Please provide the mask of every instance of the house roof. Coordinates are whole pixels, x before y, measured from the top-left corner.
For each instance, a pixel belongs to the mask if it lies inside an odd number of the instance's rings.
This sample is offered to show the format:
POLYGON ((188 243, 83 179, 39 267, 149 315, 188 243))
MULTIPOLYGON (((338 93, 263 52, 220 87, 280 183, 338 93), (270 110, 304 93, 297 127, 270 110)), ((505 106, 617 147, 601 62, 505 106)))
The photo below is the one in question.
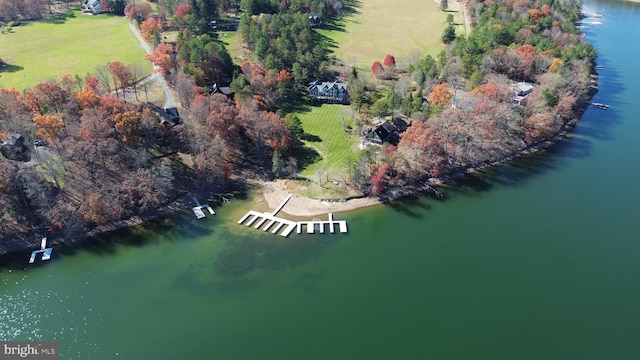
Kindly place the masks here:
POLYGON ((396 127, 392 124, 390 122, 384 121, 384 122, 377 126, 373 130, 383 142, 388 142, 397 131, 396 127))
POLYGON ((532 84, 525 82, 519 82, 511 85, 514 89, 516 91, 517 95, 523 96, 531 92, 534 88, 532 84))
POLYGON ((2 143, 3 146, 20 147, 24 144, 24 138, 22 135, 18 134, 10 134, 2 143))
POLYGON ((322 91, 325 92, 329 91, 331 88, 335 88, 339 90, 341 89, 346 91, 348 86, 347 83, 345 83, 335 80, 337 81, 330 82, 317 80, 313 82, 309 83, 309 89, 318 88, 322 91))

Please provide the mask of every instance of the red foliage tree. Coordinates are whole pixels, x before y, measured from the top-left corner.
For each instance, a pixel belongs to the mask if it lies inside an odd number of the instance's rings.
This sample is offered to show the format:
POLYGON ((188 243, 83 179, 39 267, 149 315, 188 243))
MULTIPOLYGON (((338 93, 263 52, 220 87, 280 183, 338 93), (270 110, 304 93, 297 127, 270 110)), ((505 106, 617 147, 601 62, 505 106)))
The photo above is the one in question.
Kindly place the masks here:
POLYGON ((278 73, 277 78, 277 82, 282 83, 287 86, 291 84, 292 78, 291 74, 287 71, 286 70, 282 70, 278 73))
POLYGON ((182 18, 188 14, 192 11, 192 9, 191 5, 187 4, 181 4, 176 8, 175 15, 176 16, 182 18))
POLYGON ((387 184, 388 179, 387 172, 389 165, 386 163, 382 163, 374 173, 371 178, 371 193, 374 195, 378 195, 382 194, 387 184))
POLYGON ((376 61, 372 64, 371 71, 374 75, 379 76, 384 72, 384 68, 382 64, 378 61, 376 61))
POLYGON ((91 91, 92 92, 97 93, 97 92, 99 85, 99 80, 95 77, 91 76, 87 76, 85 79, 85 83, 83 87, 83 90, 91 91))
POLYGON ((116 62, 109 62, 106 66, 113 78, 116 90, 118 83, 123 90, 130 85, 132 74, 131 72, 124 63, 118 61, 116 62))
POLYGON ((394 56, 390 54, 387 54, 383 62, 383 65, 386 67, 394 67, 396 66, 396 62, 394 56))

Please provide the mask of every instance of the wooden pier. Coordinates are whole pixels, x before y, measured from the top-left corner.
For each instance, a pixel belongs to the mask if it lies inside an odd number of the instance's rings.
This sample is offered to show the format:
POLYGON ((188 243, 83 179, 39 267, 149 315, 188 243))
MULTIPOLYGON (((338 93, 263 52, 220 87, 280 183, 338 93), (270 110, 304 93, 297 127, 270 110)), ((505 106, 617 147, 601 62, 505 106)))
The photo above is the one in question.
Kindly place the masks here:
POLYGON ((215 213, 211 206, 207 205, 209 204, 204 205, 200 204, 200 202, 195 198, 193 198, 193 200, 196 205, 196 206, 192 208, 192 210, 198 219, 204 218, 205 214, 202 210, 202 208, 206 208, 208 210, 211 215, 215 215, 215 213))

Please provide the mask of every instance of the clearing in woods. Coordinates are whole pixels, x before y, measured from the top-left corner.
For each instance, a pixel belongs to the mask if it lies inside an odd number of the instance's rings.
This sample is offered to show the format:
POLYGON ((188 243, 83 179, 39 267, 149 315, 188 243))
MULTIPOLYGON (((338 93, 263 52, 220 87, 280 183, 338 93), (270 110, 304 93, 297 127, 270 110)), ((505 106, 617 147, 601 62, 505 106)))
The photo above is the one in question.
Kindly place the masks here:
POLYGON ((0 87, 23 89, 30 88, 41 82, 57 78, 64 73, 85 77, 87 73, 92 73, 97 65, 105 65, 109 62, 120 61, 127 65, 138 63, 149 73, 153 72, 151 62, 144 59, 145 51, 130 30, 128 20, 123 17, 104 14, 96 16, 84 15, 77 11, 73 11, 74 17, 68 17, 62 21, 36 22, 25 25, 13 27, 11 33, 0 34, 0 58, 10 66, 10 71, 0 71, 0 87))

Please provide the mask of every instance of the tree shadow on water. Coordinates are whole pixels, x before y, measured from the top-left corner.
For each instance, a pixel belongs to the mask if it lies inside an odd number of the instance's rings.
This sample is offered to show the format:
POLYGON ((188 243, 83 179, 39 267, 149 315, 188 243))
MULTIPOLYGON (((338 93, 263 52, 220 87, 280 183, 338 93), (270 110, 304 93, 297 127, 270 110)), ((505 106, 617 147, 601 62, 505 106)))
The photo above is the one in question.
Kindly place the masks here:
POLYGON ((103 234, 90 237, 77 241, 71 244, 60 246, 56 251, 63 255, 73 255, 82 250, 87 251, 102 256, 106 256, 115 254, 119 246, 139 247, 139 248, 169 240, 174 241, 198 238, 204 235, 210 234, 214 231, 209 227, 206 227, 204 222, 200 221, 204 219, 195 219, 191 222, 174 216, 160 218, 148 221, 143 224, 128 228, 124 228, 103 234), (173 234, 178 231, 182 234, 178 237, 173 234))
POLYGON ((409 217, 418 219, 424 217, 423 210, 429 210, 433 207, 425 201, 424 197, 427 196, 427 193, 423 192, 421 193, 407 196, 397 200, 391 201, 384 203, 385 206, 403 214, 409 217))
POLYGON ((536 177, 560 168, 562 150, 557 147, 543 150, 531 155, 513 160, 507 163, 463 175, 446 183, 439 188, 444 192, 451 195, 476 196, 492 190, 497 187, 519 187, 536 177))

